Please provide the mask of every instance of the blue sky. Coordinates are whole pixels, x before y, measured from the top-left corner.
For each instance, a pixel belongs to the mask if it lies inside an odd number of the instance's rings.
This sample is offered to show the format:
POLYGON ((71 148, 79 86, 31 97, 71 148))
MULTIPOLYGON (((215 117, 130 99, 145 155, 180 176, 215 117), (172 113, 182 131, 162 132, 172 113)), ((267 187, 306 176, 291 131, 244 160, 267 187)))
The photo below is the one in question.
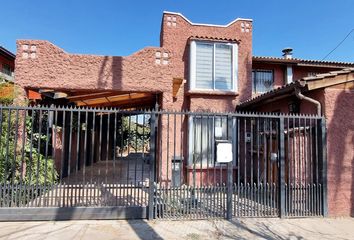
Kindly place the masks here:
MULTIPOLYGON (((161 20, 163 10, 180 12, 193 22, 219 24, 226 24, 238 17, 254 19, 253 40, 253 55, 280 56, 282 48, 290 46, 294 49, 294 57, 310 59, 321 59, 335 47, 354 27, 353 0, 262 0, 232 0, 228 1, 222 0, 215 1, 203 0, 144 0, 140 1, 90 0, 49 0, 1 0, 2 18, 0 40, 0 44, 14 52, 16 47, 15 43, 16 39, 47 39, 70 53, 84 53, 106 55, 128 55, 146 46, 158 46, 161 20)), ((339 48, 325 60, 354 61, 354 31, 339 48)))

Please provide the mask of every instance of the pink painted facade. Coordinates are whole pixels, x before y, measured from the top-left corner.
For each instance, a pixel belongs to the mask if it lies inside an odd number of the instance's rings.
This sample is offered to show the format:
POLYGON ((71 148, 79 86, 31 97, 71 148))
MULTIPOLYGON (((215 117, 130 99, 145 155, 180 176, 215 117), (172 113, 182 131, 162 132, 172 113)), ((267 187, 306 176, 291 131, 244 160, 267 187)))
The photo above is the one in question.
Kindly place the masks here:
POLYGON ((326 102, 325 107, 325 114, 327 123, 328 161, 328 190, 329 212, 331 216, 354 216, 354 120, 354 89, 349 89, 345 90, 333 88, 327 88, 324 93, 326 102))
POLYGON ((155 64, 155 53, 159 51, 163 52, 168 50, 161 48, 146 48, 127 57, 121 57, 101 56, 70 54, 47 41, 35 40, 19 40, 17 43, 17 57, 16 80, 17 84, 24 88, 46 88, 76 90, 108 90, 146 92, 163 92, 170 88, 168 79, 172 77, 169 72, 169 66, 155 64), (23 50, 25 48, 30 48, 34 47, 34 51, 23 50), (153 84, 151 79, 159 83, 159 85, 153 84))

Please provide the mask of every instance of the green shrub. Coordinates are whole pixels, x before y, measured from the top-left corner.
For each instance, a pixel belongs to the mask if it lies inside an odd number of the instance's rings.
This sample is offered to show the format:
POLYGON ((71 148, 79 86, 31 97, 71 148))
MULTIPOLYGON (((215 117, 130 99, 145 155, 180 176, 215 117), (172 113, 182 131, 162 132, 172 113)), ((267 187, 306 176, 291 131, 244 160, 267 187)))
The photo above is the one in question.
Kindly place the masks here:
POLYGON ((51 183, 56 181, 58 174, 55 168, 53 159, 48 156, 45 156, 41 151, 41 147, 37 148, 36 144, 40 135, 41 135, 41 141, 46 141, 47 136, 32 131, 32 121, 35 121, 28 116, 26 117, 25 136, 25 143, 23 148, 22 138, 19 134, 18 127, 16 130, 16 125, 18 126, 21 119, 15 112, 3 111, 1 116, 2 117, 0 147, 0 181, 4 183, 10 182, 17 183, 21 181, 27 184, 42 184, 40 185, 51 183), (31 134, 32 136, 32 142, 31 139, 31 134))

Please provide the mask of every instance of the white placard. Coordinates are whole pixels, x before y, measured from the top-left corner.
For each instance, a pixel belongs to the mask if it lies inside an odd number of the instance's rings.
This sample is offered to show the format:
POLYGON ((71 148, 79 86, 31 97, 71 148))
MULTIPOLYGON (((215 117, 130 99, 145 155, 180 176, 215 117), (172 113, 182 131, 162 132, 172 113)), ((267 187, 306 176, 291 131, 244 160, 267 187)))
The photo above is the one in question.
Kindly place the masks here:
POLYGON ((217 156, 216 156, 218 164, 219 163, 225 163, 232 162, 233 157, 232 148, 232 144, 230 143, 217 143, 217 156))

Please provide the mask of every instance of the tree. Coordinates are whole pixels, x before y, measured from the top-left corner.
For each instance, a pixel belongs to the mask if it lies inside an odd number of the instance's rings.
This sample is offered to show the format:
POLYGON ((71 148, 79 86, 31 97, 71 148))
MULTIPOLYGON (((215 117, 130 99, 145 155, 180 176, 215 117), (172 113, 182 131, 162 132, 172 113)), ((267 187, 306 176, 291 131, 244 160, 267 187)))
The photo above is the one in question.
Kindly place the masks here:
POLYGON ((126 117, 128 116, 122 117, 123 140, 123 144, 124 148, 129 146, 133 148, 137 151, 144 151, 144 147, 149 143, 150 137, 150 129, 149 122, 147 121, 140 123, 138 121, 138 116, 140 115, 137 115, 134 122, 132 118, 126 117))

